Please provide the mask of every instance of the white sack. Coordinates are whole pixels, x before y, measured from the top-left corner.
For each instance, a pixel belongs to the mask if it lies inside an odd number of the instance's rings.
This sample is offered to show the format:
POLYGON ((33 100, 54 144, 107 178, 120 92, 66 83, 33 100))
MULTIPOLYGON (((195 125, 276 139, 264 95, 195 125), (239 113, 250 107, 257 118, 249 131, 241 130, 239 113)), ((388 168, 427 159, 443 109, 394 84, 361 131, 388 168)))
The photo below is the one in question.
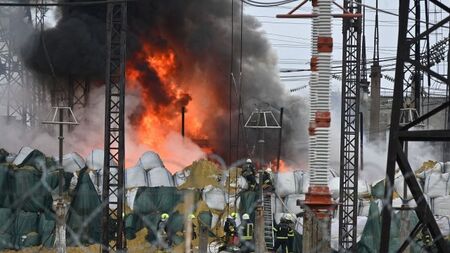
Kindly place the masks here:
POLYGON ((143 187, 148 186, 145 179, 145 172, 143 168, 141 167, 134 167, 125 170, 125 177, 126 189, 128 189, 138 187, 143 187))
POLYGON ((174 187, 174 184, 173 179, 171 174, 166 168, 162 167, 157 167, 146 171, 147 186, 152 187, 158 187, 162 186, 169 187, 174 187))
POLYGON ((449 191, 450 181, 449 183, 450 176, 449 178, 450 173, 442 173, 433 171, 429 171, 429 172, 425 174, 425 180, 424 193, 428 195, 431 198, 439 197, 448 195, 449 191))
MULTIPOLYGON (((335 200, 339 198, 340 184, 340 177, 332 177, 328 182, 329 188, 332 195, 332 198, 335 200)), ((358 180, 358 197, 361 198, 365 197, 369 197, 371 192, 370 190, 370 186, 367 182, 367 181, 362 180, 358 180)))
MULTIPOLYGON (((86 163, 84 159, 77 153, 68 153, 63 156, 63 167, 65 172, 72 173, 79 171, 84 168, 86 167, 86 163)), ((55 161, 59 164, 59 157, 54 157, 55 161)))
POLYGON ((292 194, 285 197, 285 199, 286 208, 284 210, 285 213, 290 213, 294 215, 295 215, 302 212, 304 210, 299 206, 297 204, 297 200, 305 200, 305 195, 303 194, 292 194))
POLYGON ((445 216, 446 216, 450 217, 450 196, 442 196, 444 197, 439 197, 435 198, 432 200, 433 204, 433 211, 434 215, 445 216))
POLYGON ((146 170, 150 170, 154 168, 160 167, 164 167, 164 165, 161 159, 157 153, 151 151, 147 151, 140 157, 138 163, 135 165, 141 167, 146 170))
POLYGON ((226 197, 224 191, 218 188, 214 188, 213 186, 209 185, 203 189, 202 196, 202 198, 210 209, 214 209, 217 210, 222 211, 225 209, 226 203, 226 197))
POLYGON ((186 170, 179 171, 174 174, 173 178, 175 186, 178 187, 182 185, 186 182, 188 177, 189 177, 191 172, 190 169, 184 169, 186 170))
POLYGON ((275 190, 279 197, 284 197, 291 194, 302 193, 306 193, 308 189, 309 185, 309 174, 303 171, 297 170, 298 171, 281 172, 276 174, 275 179, 275 190))
POLYGON ((406 200, 410 200, 414 198, 413 197, 409 187, 407 187, 407 196, 404 196, 404 182, 405 184, 404 178, 401 172, 399 172, 395 175, 394 184, 394 190, 398 195, 401 198, 406 200))
POLYGON ((86 164, 89 169, 94 170, 102 170, 104 166, 104 152, 103 150, 95 149, 96 150, 92 150, 90 154, 86 157, 86 164))
POLYGON ((19 152, 17 156, 15 158, 13 162, 14 165, 21 165, 26 159, 35 149, 33 149, 29 147, 22 147, 19 152))
MULTIPOLYGON (((333 218, 331 224, 331 248, 334 250, 338 251, 339 249, 339 242, 338 244, 339 236, 339 219, 337 218, 333 218)), ((367 222, 367 217, 359 216, 357 218, 357 241, 358 243, 361 238, 361 236, 364 228, 367 222)))
POLYGON ((126 201, 128 206, 132 211, 134 207, 134 203, 138 189, 139 188, 132 188, 134 189, 127 190, 126 193, 126 201))
POLYGON ((436 221, 440 229, 443 236, 446 237, 450 236, 450 217, 448 216, 435 216, 436 221))

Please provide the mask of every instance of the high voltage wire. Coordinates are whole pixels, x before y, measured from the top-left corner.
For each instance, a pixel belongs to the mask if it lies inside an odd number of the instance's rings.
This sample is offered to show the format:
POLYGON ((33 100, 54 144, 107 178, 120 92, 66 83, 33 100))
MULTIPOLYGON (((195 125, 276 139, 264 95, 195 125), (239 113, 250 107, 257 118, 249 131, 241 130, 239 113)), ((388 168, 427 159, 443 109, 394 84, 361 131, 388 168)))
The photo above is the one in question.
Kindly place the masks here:
POLYGON ((103 1, 89 1, 67 2, 52 2, 30 3, 22 3, 4 2, 0 2, 0 6, 19 7, 45 7, 66 6, 83 6, 102 5, 112 3, 119 3, 132 2, 141 1, 139 0, 105 0, 103 1))

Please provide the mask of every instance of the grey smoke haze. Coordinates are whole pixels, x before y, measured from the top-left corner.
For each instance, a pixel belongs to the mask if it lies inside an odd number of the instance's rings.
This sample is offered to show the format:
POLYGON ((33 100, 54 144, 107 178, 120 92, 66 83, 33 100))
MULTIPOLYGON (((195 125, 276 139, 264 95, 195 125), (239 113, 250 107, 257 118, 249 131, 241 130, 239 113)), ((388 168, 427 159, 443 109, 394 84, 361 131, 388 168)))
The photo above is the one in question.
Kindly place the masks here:
MULTIPOLYGON (((216 111, 228 111, 230 66, 231 22, 231 0, 170 0, 168 1, 141 1, 128 4, 128 58, 132 60, 133 66, 148 73, 140 81, 147 99, 157 106, 176 103, 182 105, 189 103, 189 97, 185 97, 183 101, 176 101, 162 88, 155 71, 135 54, 141 50, 143 40, 151 44, 153 49, 160 50, 172 49, 176 53, 178 72, 185 77, 194 72, 202 72, 207 80, 205 88, 214 91, 215 99, 223 106, 216 111)), ((56 27, 45 31, 41 37, 37 34, 29 42, 23 51, 28 66, 39 73, 51 74, 50 61, 58 77, 75 77, 84 78, 89 77, 95 80, 103 81, 105 58, 105 7, 67 7, 59 9, 61 17, 56 27)), ((247 118, 257 104, 266 103, 276 108, 285 107, 284 122, 283 155, 286 160, 304 165, 306 160, 306 143, 307 111, 306 104, 299 98, 293 97, 286 93, 279 80, 275 54, 260 29, 260 24, 254 17, 245 16, 244 20, 243 35, 243 62, 242 90, 244 114, 247 118)), ((209 115, 210 119, 204 127, 214 138, 209 141, 221 156, 227 154, 229 137, 225 130, 229 126, 228 117, 209 115)), ((239 81, 239 36, 240 32, 239 21, 239 3, 235 3, 235 37, 234 75, 239 81)), ((276 153, 277 133, 266 133, 266 159, 273 159, 276 153)), ((238 97, 232 95, 233 122, 236 122, 238 97)), ((139 118, 141 111, 137 106, 132 118, 139 118)), ((249 140, 251 150, 254 140, 249 140)))

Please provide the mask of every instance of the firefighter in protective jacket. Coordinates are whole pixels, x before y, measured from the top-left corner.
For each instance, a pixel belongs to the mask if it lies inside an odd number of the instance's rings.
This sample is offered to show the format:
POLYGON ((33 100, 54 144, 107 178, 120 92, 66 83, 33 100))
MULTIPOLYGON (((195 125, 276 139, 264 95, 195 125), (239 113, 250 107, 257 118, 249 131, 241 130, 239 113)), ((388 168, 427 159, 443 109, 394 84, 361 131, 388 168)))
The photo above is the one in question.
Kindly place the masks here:
POLYGON ((234 243, 234 241, 237 235, 236 221, 235 220, 237 216, 237 214, 233 212, 234 213, 231 213, 230 217, 226 219, 226 221, 224 225, 224 230, 227 244, 233 245, 234 243))
POLYGON ((281 252, 283 253, 287 253, 289 252, 288 241, 289 243, 289 238, 294 236, 294 232, 293 230, 285 218, 281 218, 280 223, 276 225, 273 229, 275 233, 275 241, 274 252, 276 252, 281 246, 281 252))
POLYGON ((242 217, 243 220, 239 227, 239 233, 241 244, 241 251, 239 252, 248 253, 253 252, 254 250, 253 236, 254 232, 254 224, 250 221, 250 217, 249 214, 245 213, 242 217))
POLYGON ((256 187, 257 181, 256 183, 256 178, 255 173, 256 173, 254 164, 253 163, 251 159, 247 159, 245 164, 243 166, 241 175, 245 178, 249 185, 250 190, 254 190, 256 187))

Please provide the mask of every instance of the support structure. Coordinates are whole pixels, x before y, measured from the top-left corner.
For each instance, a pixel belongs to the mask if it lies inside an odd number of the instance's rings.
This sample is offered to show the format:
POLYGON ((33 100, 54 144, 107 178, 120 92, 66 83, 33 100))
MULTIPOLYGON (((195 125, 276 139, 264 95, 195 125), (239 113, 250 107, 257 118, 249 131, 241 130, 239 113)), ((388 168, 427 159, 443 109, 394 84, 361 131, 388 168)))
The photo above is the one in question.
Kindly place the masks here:
MULTIPOLYGON (((356 253, 357 223, 358 181, 359 156, 360 108, 360 89, 361 37, 362 22, 360 17, 343 20, 343 40, 342 91, 341 124, 341 149, 340 186, 339 231, 339 242, 340 250, 344 252, 352 251, 356 253)), ((361 13, 361 0, 355 2, 344 0, 344 9, 352 13, 361 13)))
MULTIPOLYGON (((411 22, 409 17, 411 0, 400 1, 399 14, 399 25, 396 68, 394 89, 389 140, 387 166, 385 192, 383 203, 380 252, 389 252, 390 233, 392 209, 392 193, 396 164, 398 165, 412 194, 417 205, 416 212, 420 226, 427 230, 433 239, 433 244, 439 252, 450 252, 449 248, 446 241, 443 237, 424 195, 411 167, 406 154, 403 149, 404 144, 410 141, 450 141, 450 130, 433 130, 419 131, 410 129, 448 107, 450 103, 446 102, 443 104, 403 126, 400 125, 400 116, 404 101, 404 84, 409 76, 406 74, 411 73, 411 66, 430 75, 434 78, 450 86, 450 81, 449 77, 436 72, 429 67, 421 64, 420 59, 415 57, 415 43, 450 22, 450 6, 446 3, 436 0, 429 0, 430 3, 443 10, 446 14, 443 19, 419 34, 411 37, 408 22, 411 22)), ((413 240, 419 229, 414 229, 409 238, 402 246, 402 249, 406 248, 409 242, 413 240)))
POLYGON ((73 110, 75 110, 83 108, 87 105, 89 97, 90 85, 90 80, 86 78, 78 79, 70 78, 69 80, 69 84, 68 99, 69 107, 73 108, 73 110))
POLYGON ((15 44, 12 34, 13 26, 12 22, 14 18, 14 15, 21 15, 17 13, 13 14, 12 11, 5 10, 7 11, 2 11, 0 18, 0 105, 1 109, 5 111, 5 115, 8 121, 13 120, 19 121, 26 125, 30 123, 29 106, 28 100, 26 96, 26 81, 24 73, 24 68, 18 56, 18 48, 14 48, 15 44))
POLYGON ((102 252, 122 252, 126 247, 125 243, 123 218, 124 214, 124 186, 125 138, 124 123, 125 115, 124 111, 125 95, 125 70, 126 48, 127 5, 125 1, 120 3, 110 3, 107 7, 107 35, 106 94, 105 125, 104 154, 103 186, 102 197, 103 204, 102 227, 102 252))
POLYGON ((381 67, 379 64, 379 31, 378 8, 378 0, 376 0, 375 20, 374 35, 374 43, 373 41, 374 49, 372 61, 373 61, 371 68, 371 79, 370 113, 369 141, 375 141, 379 139, 381 135, 380 122, 380 112, 381 108, 380 106, 381 74, 381 67))

